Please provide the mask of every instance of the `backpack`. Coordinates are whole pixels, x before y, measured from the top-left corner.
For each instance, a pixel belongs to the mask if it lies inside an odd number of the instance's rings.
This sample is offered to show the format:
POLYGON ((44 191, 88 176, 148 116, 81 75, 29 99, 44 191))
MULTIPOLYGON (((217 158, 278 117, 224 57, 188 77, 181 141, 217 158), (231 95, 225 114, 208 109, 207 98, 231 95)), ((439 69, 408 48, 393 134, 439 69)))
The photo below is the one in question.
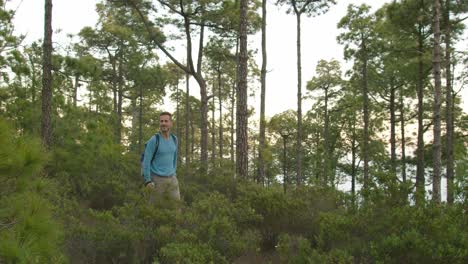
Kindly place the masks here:
MULTIPOLYGON (((153 153, 152 158, 150 162, 150 164, 152 163, 158 150, 160 137, 160 133, 159 132, 154 135, 154 136, 156 139, 155 149, 153 153)), ((142 167, 143 163, 145 152, 147 145, 147 143, 145 143, 143 151, 141 155, 140 162, 140 163, 142 167)), ((170 136, 174 141, 176 145, 176 151, 178 147, 178 143, 177 138, 174 134, 170 133, 170 136)), ((142 170, 143 172, 143 167, 142 170)))

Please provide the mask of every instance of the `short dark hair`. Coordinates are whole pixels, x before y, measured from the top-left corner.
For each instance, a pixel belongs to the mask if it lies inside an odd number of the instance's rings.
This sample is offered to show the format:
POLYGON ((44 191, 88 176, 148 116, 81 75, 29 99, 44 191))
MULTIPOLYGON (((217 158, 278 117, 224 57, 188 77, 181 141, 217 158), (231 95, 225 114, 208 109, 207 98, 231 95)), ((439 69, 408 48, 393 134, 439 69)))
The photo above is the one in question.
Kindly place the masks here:
POLYGON ((168 115, 172 121, 172 114, 168 112, 161 112, 159 116, 160 117, 166 115, 168 115))

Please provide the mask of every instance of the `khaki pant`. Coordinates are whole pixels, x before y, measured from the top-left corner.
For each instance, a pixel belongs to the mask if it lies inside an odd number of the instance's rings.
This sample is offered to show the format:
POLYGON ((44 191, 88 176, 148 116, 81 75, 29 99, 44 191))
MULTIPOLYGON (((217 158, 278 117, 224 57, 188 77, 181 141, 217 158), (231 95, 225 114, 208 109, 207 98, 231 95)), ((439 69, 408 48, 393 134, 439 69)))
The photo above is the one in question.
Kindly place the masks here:
POLYGON ((162 199, 160 198, 166 199, 170 198, 170 199, 179 201, 180 199, 180 194, 178 181, 175 175, 173 176, 162 176, 152 175, 152 181, 153 181, 155 185, 154 190, 155 191, 150 194, 150 202, 155 202, 156 199, 162 199))

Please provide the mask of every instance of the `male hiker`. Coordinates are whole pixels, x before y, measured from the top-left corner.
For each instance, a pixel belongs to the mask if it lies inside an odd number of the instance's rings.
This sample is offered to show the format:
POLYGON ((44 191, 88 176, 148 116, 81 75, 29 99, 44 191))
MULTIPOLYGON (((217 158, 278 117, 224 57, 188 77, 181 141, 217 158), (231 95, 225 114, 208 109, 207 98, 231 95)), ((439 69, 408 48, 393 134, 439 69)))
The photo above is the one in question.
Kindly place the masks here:
MULTIPOLYGON (((170 132, 173 124, 172 121, 172 115, 168 112, 162 112, 159 117, 160 121, 160 131, 149 139, 145 146, 145 150, 142 163, 144 180, 146 188, 150 188, 155 190, 159 197, 166 195, 175 200, 180 200, 179 184, 176 177, 177 155, 177 139, 175 135, 170 132)), ((151 201, 154 201, 154 195, 151 195, 151 201)))

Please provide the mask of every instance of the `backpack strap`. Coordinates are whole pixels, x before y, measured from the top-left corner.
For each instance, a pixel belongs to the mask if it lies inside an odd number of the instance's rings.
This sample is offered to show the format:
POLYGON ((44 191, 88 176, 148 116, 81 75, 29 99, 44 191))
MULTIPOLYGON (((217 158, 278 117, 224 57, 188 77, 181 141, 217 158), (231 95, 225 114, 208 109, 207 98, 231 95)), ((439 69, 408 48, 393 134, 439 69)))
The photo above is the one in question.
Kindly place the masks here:
POLYGON ((171 133, 171 136, 175 143, 176 147, 177 150, 178 144, 178 140, 176 136, 174 135, 176 134, 171 133))
POLYGON ((155 143, 155 150, 152 156, 152 158, 150 162, 150 164, 152 163, 158 150, 160 137, 159 132, 154 135, 155 137, 156 142, 155 143))

